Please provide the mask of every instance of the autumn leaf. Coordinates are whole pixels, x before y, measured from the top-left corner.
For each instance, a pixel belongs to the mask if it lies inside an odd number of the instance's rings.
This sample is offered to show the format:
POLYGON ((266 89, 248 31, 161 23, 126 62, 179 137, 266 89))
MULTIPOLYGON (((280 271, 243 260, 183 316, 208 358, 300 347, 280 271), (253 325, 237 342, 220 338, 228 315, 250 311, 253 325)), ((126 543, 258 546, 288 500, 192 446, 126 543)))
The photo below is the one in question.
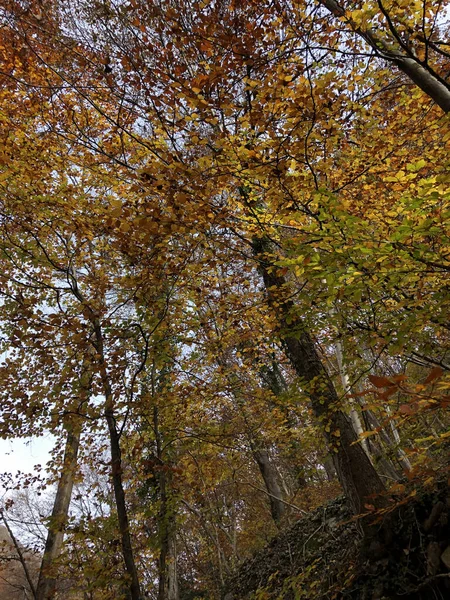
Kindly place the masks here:
POLYGON ((437 366, 437 367, 432 368, 423 383, 428 384, 440 378, 443 374, 443 370, 442 368, 437 366))
POLYGON ((417 411, 418 406, 416 402, 412 404, 404 404, 400 405, 399 409, 399 413, 403 415, 409 416, 415 414, 417 411))
POLYGON ((368 378, 373 385, 378 388, 395 386, 396 384, 391 380, 387 378, 373 375, 369 375, 368 378))

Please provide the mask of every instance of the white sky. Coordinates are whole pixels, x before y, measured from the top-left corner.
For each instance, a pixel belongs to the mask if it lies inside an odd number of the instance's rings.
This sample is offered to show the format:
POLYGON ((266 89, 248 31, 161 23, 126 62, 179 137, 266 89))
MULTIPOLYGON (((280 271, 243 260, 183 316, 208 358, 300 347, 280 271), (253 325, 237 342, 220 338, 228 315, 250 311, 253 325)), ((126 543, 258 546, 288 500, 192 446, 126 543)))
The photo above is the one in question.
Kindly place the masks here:
POLYGON ((6 472, 15 474, 19 471, 26 473, 35 473, 34 465, 41 464, 44 468, 50 457, 55 441, 53 437, 49 435, 37 438, 23 438, 11 440, 0 440, 0 472, 6 472))

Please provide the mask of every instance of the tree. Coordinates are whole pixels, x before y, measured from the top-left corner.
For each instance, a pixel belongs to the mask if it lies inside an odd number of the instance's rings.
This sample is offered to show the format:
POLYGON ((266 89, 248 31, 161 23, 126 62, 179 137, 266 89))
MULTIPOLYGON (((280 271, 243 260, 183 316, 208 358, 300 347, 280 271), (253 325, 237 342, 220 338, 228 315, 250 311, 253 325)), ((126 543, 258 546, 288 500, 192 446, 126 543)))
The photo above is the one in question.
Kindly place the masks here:
POLYGON ((39 578, 35 595, 36 600, 43 600, 54 597, 57 580, 52 573, 55 569, 55 564, 61 552, 63 544, 64 532, 67 522, 73 486, 77 465, 78 452, 81 434, 80 424, 75 421, 75 423, 70 422, 66 425, 67 433, 64 456, 64 460, 50 520, 47 538, 41 564, 39 578))
MULTIPOLYGON (((237 561, 263 542, 268 510, 280 524, 284 506, 297 511, 298 473, 306 490, 300 506, 314 506, 316 489, 331 491, 323 483, 323 436, 343 488, 357 514, 389 502, 380 475, 398 476, 377 445, 380 461, 368 457, 347 413, 351 411, 373 429, 361 435, 374 450, 374 432, 414 474, 420 453, 413 432, 430 426, 420 409, 398 409, 407 402, 433 410, 445 429, 445 399, 433 391, 416 401, 410 385, 422 385, 424 365, 447 370, 448 300, 445 275, 448 270, 448 119, 447 57, 439 6, 418 3, 408 13, 403 3, 290 3, 169 1, 158 7, 134 0, 129 4, 49 2, 45 13, 38 4, 6 3, 3 15, 6 33, 1 51, 5 84, 1 97, 3 138, 1 242, 4 360, 2 364, 4 437, 82 428, 81 459, 95 467, 98 447, 108 437, 111 482, 115 497, 109 518, 79 528, 88 537, 84 549, 74 534, 72 550, 92 559, 94 531, 108 539, 110 572, 121 580, 120 594, 138 600, 159 578, 158 598, 176 598, 189 585, 195 590, 215 572, 221 582, 237 561)), ((56 472, 67 492, 75 469, 74 461, 61 462, 56 472)), ((105 594, 119 593, 103 578, 98 584, 105 594)), ((60 514, 67 530, 67 500, 60 514)))
POLYGON ((441 3, 437 7, 428 2, 418 3, 412 12, 410 4, 374 2, 372 6, 367 3, 348 6, 332 0, 319 0, 321 4, 333 15, 346 23, 350 30, 358 34, 378 56, 394 65, 410 79, 446 113, 450 112, 450 87, 444 72, 444 60, 450 58, 445 48, 446 44, 440 40, 439 21, 444 18, 446 5, 441 3))

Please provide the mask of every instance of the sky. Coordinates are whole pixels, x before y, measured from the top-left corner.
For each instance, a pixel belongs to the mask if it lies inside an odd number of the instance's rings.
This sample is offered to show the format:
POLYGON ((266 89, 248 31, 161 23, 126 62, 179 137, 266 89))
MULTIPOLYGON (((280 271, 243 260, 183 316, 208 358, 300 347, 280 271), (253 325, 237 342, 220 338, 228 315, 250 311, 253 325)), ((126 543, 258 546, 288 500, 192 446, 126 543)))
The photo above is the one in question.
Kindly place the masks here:
POLYGON ((15 475, 19 471, 27 473, 35 473, 34 466, 38 464, 45 466, 50 457, 55 441, 53 437, 50 435, 38 438, 25 438, 9 440, 0 440, 0 473, 8 472, 15 475))

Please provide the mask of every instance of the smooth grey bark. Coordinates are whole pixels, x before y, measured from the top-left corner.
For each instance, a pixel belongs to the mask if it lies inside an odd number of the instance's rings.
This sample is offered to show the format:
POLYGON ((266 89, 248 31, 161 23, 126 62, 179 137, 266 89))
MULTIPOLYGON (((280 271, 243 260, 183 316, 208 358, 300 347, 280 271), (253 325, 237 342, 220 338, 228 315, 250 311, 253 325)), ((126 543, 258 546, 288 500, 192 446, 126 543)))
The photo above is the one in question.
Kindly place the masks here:
MULTIPOLYGON (((363 38, 376 52, 380 57, 394 64, 406 75, 446 113, 450 112, 450 85, 425 63, 423 63, 411 53, 407 53, 404 49, 400 49, 398 45, 394 46, 380 36, 378 31, 368 28, 364 30, 354 23, 350 19, 346 19, 353 31, 363 38)), ((345 9, 335 0, 319 0, 319 3, 325 7, 336 17, 340 18, 345 16, 345 9)))
MULTIPOLYGON (((283 493, 279 484, 279 478, 277 470, 270 456, 265 442, 262 436, 255 433, 249 424, 244 404, 242 402, 238 402, 241 406, 247 428, 247 433, 252 455, 258 467, 266 489, 270 505, 270 511, 276 527, 280 527, 281 521, 285 512, 285 505, 283 497, 283 493)), ((280 393, 281 389, 278 385, 274 385, 274 381, 271 381, 270 387, 274 393, 280 393)), ((275 369, 270 369, 271 376, 275 376, 275 369)), ((265 373, 268 375, 269 370, 265 373)))
POLYGON ((399 444, 400 440, 392 441, 392 440, 384 427, 380 423, 376 416, 371 410, 365 409, 364 412, 368 424, 373 430, 377 430, 381 440, 389 448, 393 448, 397 457, 398 462, 404 472, 409 472, 412 467, 404 451, 400 448, 399 444))
MULTIPOLYGON (((350 394, 351 388, 349 378, 344 364, 342 344, 338 339, 335 343, 335 351, 337 363, 343 389, 346 394, 350 394)), ((352 400, 350 400, 350 417, 356 434, 360 439, 364 431, 360 418, 352 400)), ((362 439, 360 443, 371 461, 371 458, 369 448, 366 440, 362 439)))
POLYGON ((263 382, 265 383, 275 396, 278 396, 287 390, 287 385, 282 373, 277 363, 274 360, 270 366, 263 366, 260 370, 260 376, 263 382))
MULTIPOLYGON (((269 454, 264 447, 257 448, 254 444, 252 448, 254 458, 257 463, 266 488, 269 495, 272 517, 276 525, 279 526, 284 515, 286 506, 283 500, 283 492, 279 483, 280 479, 283 485, 286 498, 288 494, 287 486, 284 483, 280 474, 275 466, 272 462, 269 454)), ((281 395, 287 388, 287 384, 279 367, 277 362, 273 360, 271 365, 262 367, 260 371, 260 377, 265 384, 275 396, 281 395)))
MULTIPOLYGON (((400 477, 391 461, 386 457, 381 446, 373 438, 361 439, 361 437, 364 433, 364 429, 361 420, 357 411, 353 399, 350 402, 350 417, 356 434, 361 440, 361 445, 372 463, 380 475, 397 481, 400 477)), ((342 345, 339 340, 335 344, 336 357, 344 390, 349 393, 351 391, 349 378, 346 372, 343 357, 342 345)))
MULTIPOLYGON (((380 476, 396 481, 400 480, 402 475, 401 471, 397 470, 395 466, 388 456, 387 456, 384 448, 380 441, 381 436, 375 436, 367 437, 367 442, 373 459, 373 463, 375 467, 380 474, 380 476)), ((367 414, 364 413, 364 420, 367 430, 371 430, 370 420, 367 414)))
POLYGON ((159 577, 158 600, 179 600, 177 568, 177 558, 175 528, 167 521, 164 531, 164 535, 161 541, 160 557, 159 564, 159 577))
POLYGON ((385 487, 366 454, 357 440, 351 421, 340 408, 340 401, 332 381, 318 354, 313 340, 301 318, 295 310, 292 300, 286 298, 287 281, 278 273, 271 257, 271 244, 267 237, 253 239, 253 251, 258 263, 265 287, 269 303, 278 319, 278 334, 285 350, 286 354, 310 399, 313 412, 321 424, 339 480, 355 514, 363 512, 365 503, 376 504, 384 503, 380 496, 385 491, 385 487))
MULTIPOLYGON (((280 528, 280 523, 285 511, 285 503, 283 497, 281 488, 279 484, 277 471, 269 455, 265 441, 262 435, 255 433, 254 428, 251 423, 246 406, 247 402, 241 393, 235 392, 233 394, 246 426, 246 431, 250 448, 263 480, 269 500, 271 514, 276 526, 280 528)), ((260 369, 260 377, 264 385, 268 387, 274 395, 279 395, 286 386, 281 373, 275 362, 270 367, 266 366, 260 369)), ((226 368, 229 361, 224 357, 217 359, 220 366, 226 368)), ((240 382, 237 378, 233 376, 233 388, 240 389, 240 382)))
POLYGON ((62 472, 59 481, 49 525, 45 548, 40 570, 38 582, 35 596, 36 600, 50 600, 56 596, 57 575, 54 571, 54 565, 61 553, 72 493, 75 474, 78 462, 78 454, 81 432, 81 422, 72 418, 65 423, 67 433, 62 472))
POLYGON ((282 491, 278 482, 278 474, 274 466, 271 461, 268 451, 263 448, 259 448, 252 442, 252 453, 260 471, 262 477, 269 496, 271 513, 273 519, 276 525, 279 527, 285 511, 285 507, 283 500, 282 491))
MULTIPOLYGON (((262 367, 260 371, 260 377, 274 395, 278 396, 287 391, 288 387, 287 383, 283 375, 277 362, 273 360, 271 365, 262 367)), ((299 489, 307 486, 307 482, 304 476, 304 472, 303 468, 298 468, 299 466, 294 458, 298 452, 299 446, 298 442, 289 443, 290 451, 288 457, 289 462, 288 469, 289 475, 299 489)), ((278 472, 278 478, 284 491, 285 497, 289 497, 290 492, 283 477, 274 465, 274 467, 278 472)), ((293 427, 297 425, 287 410, 285 415, 290 427, 293 427)), ((286 501, 282 504, 286 505, 286 501)))
POLYGON ((337 473, 334 464, 333 458, 329 455, 327 455, 324 460, 323 465, 324 468, 327 476, 328 481, 332 481, 336 479, 337 477, 337 473))

